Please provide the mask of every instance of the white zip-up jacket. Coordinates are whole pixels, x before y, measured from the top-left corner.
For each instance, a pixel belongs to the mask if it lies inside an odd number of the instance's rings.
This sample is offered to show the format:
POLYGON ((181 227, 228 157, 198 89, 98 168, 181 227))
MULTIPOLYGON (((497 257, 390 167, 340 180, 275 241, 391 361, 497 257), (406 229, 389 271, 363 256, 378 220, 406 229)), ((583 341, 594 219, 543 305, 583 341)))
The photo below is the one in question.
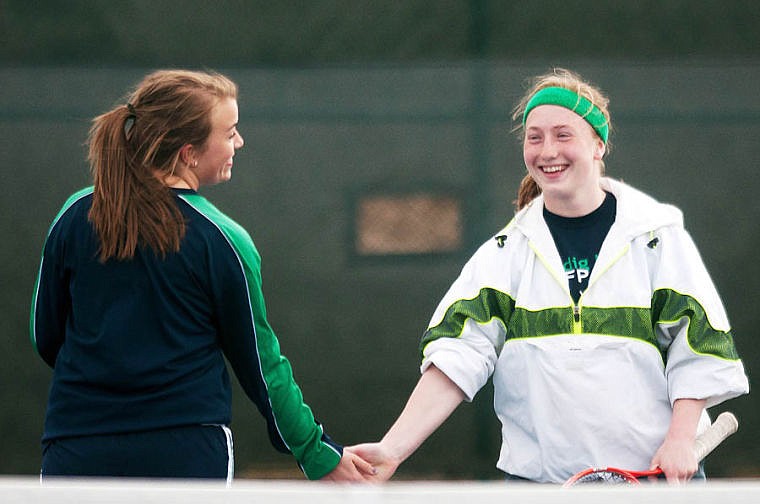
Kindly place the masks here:
MULTIPOLYGON (((422 371, 434 364, 462 389, 469 401, 493 375, 495 411, 502 425, 502 446, 497 467, 508 473, 540 482, 562 482, 582 468, 611 466, 635 470, 647 470, 668 429, 674 401, 680 398, 705 399, 708 408, 749 391, 748 381, 734 344, 724 307, 677 208, 659 202, 622 182, 604 178, 602 187, 617 197, 616 219, 602 245, 588 285, 576 305, 572 299, 563 265, 543 216, 543 196, 537 198, 517 215, 494 239, 484 243, 470 259, 437 308, 422 341, 422 371)), ((710 423, 705 411, 699 429, 710 423)))

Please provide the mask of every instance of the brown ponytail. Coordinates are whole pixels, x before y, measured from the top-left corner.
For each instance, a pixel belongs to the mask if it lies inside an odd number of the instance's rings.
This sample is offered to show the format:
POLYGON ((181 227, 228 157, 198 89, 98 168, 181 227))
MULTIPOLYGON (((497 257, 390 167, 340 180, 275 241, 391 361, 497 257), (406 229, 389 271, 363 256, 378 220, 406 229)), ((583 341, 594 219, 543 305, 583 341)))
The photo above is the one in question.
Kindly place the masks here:
POLYGON ((94 119, 88 138, 88 156, 94 185, 93 202, 88 216, 100 240, 100 260, 104 262, 112 257, 121 260, 133 258, 137 247, 148 247, 161 256, 178 251, 185 232, 185 224, 172 192, 162 181, 174 173, 180 159, 180 149, 188 143, 203 149, 211 130, 210 111, 221 98, 237 98, 237 86, 222 75, 176 70, 153 72, 142 81, 127 102, 94 119))
MULTIPOLYGON (((147 245, 162 255, 179 249, 179 244, 184 232, 181 214, 173 200, 173 196, 149 168, 136 161, 135 148, 127 139, 126 128, 128 121, 138 122, 138 118, 131 118, 126 106, 121 106, 96 118, 91 129, 89 144, 89 158, 94 185, 93 203, 88 216, 100 238, 100 258, 103 262, 112 257, 122 260, 133 257, 138 246, 147 245)), ((138 125, 132 124, 130 129, 135 129, 138 125)))

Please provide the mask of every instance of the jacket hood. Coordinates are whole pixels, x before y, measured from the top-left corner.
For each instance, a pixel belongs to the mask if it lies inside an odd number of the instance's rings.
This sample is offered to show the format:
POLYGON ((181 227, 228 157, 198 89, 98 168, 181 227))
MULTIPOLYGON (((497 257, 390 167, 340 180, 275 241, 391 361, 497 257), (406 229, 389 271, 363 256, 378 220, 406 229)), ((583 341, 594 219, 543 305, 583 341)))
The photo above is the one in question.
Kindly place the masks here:
MULTIPOLYGON (((680 209, 670 204, 662 203, 641 191, 619 180, 603 177, 600 182, 603 189, 613 194, 617 201, 617 214, 614 226, 622 230, 628 238, 651 232, 659 228, 667 226, 674 226, 683 227, 683 215, 680 209)), ((543 225, 543 217, 544 197, 542 193, 523 209, 518 212, 502 232, 508 234, 511 230, 516 229, 525 234, 528 238, 532 238, 532 230, 540 229, 543 225)))

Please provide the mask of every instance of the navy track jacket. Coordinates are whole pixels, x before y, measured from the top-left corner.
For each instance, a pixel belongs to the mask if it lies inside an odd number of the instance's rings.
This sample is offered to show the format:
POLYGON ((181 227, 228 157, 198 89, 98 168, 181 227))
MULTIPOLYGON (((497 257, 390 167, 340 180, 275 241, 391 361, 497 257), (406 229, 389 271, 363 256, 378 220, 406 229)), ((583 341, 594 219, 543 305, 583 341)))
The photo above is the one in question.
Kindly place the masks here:
POLYGON ((148 249, 138 249, 133 260, 98 260, 98 239, 87 217, 92 201, 92 187, 71 195, 55 218, 46 239, 31 310, 30 333, 37 352, 54 371, 45 421, 43 441, 63 437, 131 432, 200 424, 229 424, 231 420, 231 387, 224 356, 228 359, 242 387, 266 419, 271 441, 278 450, 293 453, 309 479, 321 478, 337 465, 342 449, 327 437, 302 397, 288 360, 281 354, 277 338, 267 320, 261 286, 260 257, 248 233, 193 190, 174 189, 176 200, 187 224, 180 251, 161 258, 148 249))

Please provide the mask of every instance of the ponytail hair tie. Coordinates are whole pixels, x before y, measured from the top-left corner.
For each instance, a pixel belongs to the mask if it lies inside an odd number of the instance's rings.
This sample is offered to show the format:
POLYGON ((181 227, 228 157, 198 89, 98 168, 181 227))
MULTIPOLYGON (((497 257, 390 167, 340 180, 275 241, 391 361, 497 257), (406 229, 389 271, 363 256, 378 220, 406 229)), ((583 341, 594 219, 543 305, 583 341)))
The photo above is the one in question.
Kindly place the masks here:
POLYGON ((125 120, 124 127, 124 131, 125 137, 129 140, 131 131, 133 127, 136 120, 136 111, 134 107, 131 103, 127 102, 126 107, 129 113, 125 120))

